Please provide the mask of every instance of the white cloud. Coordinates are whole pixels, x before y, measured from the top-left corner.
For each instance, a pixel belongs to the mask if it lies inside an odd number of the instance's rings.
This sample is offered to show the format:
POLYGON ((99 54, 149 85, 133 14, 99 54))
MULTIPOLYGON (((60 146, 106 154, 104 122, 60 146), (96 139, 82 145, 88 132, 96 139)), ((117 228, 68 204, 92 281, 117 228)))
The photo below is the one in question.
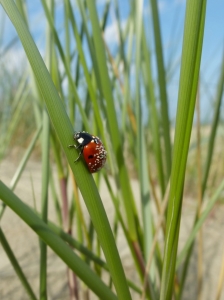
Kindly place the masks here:
POLYGON ((105 33, 104 31, 104 36, 107 43, 108 44, 117 44, 119 42, 119 38, 117 24, 116 20, 114 20, 110 25, 106 26, 105 33))
MULTIPOLYGON (((113 22, 109 25, 106 26, 104 34, 105 39, 108 45, 112 45, 120 43, 119 42, 119 33, 118 29, 117 20, 114 16, 113 18, 113 22)), ((122 20, 121 23, 121 29, 124 30, 127 20, 122 20)))
POLYGON ((22 71, 24 70, 24 66, 26 63, 26 56, 23 49, 19 46, 20 47, 14 47, 10 49, 4 54, 3 53, 3 58, 1 59, 0 64, 3 65, 4 63, 4 67, 9 71, 7 72, 14 74, 12 73, 18 71, 22 71))

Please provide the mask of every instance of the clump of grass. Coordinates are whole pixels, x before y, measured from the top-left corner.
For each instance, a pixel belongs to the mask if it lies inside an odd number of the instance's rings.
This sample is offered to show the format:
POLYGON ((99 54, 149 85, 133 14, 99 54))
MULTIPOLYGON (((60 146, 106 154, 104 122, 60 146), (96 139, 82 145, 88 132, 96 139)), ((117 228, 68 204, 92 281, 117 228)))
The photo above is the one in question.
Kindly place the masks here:
MULTIPOLYGON (((206 8, 206 1, 187 1, 183 37, 179 88, 174 141, 171 137, 164 56, 162 45, 157 1, 151 0, 156 61, 157 83, 152 69, 152 58, 146 26, 143 20, 143 1, 130 2, 130 13, 123 29, 118 2, 107 1, 99 18, 95 1, 89 0, 84 1, 77 0, 77 7, 73 7, 70 0, 63 1, 63 28, 59 32, 55 14, 56 10, 54 1, 41 1, 46 23, 46 58, 44 62, 30 33, 25 4, 19 1, 15 4, 13 0, 0 0, 1 4, 16 30, 30 65, 27 75, 20 84, 11 104, 15 108, 13 120, 2 121, 3 126, 10 128, 4 132, 5 143, 1 154, 3 159, 15 136, 20 135, 23 143, 27 148, 9 188, 0 181, 0 196, 4 203, 0 213, 2 219, 7 205, 40 236, 40 283, 39 298, 47 299, 47 245, 54 251, 74 273, 73 284, 80 280, 101 299, 132 299, 130 289, 141 299, 182 299, 189 262, 195 240, 199 231, 223 190, 223 181, 217 179, 212 190, 209 183, 215 176, 220 178, 220 174, 210 170, 215 152, 215 141, 219 120, 223 82, 223 71, 221 73, 217 90, 217 99, 211 131, 208 135, 208 149, 202 151, 200 134, 190 143, 198 87, 206 8), (74 130, 85 130, 100 136, 108 152, 108 166, 94 177, 88 172, 84 162, 74 163, 75 150, 71 151, 67 146, 74 143, 72 138, 74 130), (41 211, 37 212, 22 202, 12 191, 15 187, 28 161, 38 139, 41 145, 42 180, 41 211), (194 187, 200 201, 195 212, 195 221, 184 247, 177 255, 185 177, 192 189, 191 177, 199 178, 194 187), (126 277, 116 244, 116 237, 119 227, 124 234, 139 280, 137 284, 126 277), (119 44, 114 54, 106 43, 104 34, 109 18, 109 9, 113 4, 118 28, 119 44), (98 189, 103 179, 106 183, 115 211, 114 223, 110 226, 98 189), (53 198, 60 228, 48 220, 48 189, 53 190, 53 198), (133 173, 139 182, 141 207, 139 212, 130 181, 133 173), (79 188, 91 219, 90 225, 83 217, 78 190, 79 188), (55 163, 58 175, 58 182, 54 179, 49 163, 50 156, 55 163), (202 211, 202 202, 208 190, 211 199, 202 211), (103 271, 108 273, 110 280, 108 285, 101 276, 103 271), (143 120, 143 109, 148 112, 147 121, 143 120), (79 233, 77 238, 73 231, 74 222, 79 233), (32 132, 33 137, 27 146, 25 142, 32 132), (130 76, 133 58, 135 73, 130 76), (72 182, 72 192, 68 188, 69 178, 72 182), (157 102, 157 84, 159 92, 159 106, 157 102), (60 194, 54 189, 57 184, 60 188, 60 194), (115 186, 110 183, 110 177, 114 178, 115 186), (22 133, 24 124, 29 128, 22 133), (158 236, 162 236, 162 241, 158 242, 158 236), (178 272, 182 263, 182 273, 178 272), (193 157, 197 149, 197 158, 193 157), (195 159, 198 165, 195 169, 195 159), (25 84, 28 77, 29 84, 25 84), (104 255, 102 259, 101 247, 104 255)), ((10 260, 30 298, 37 299, 9 245, 3 231, 0 231, 3 246, 10 260)), ((73 289, 70 283, 71 295, 79 300, 79 291, 73 289)), ((199 119, 197 130, 201 132, 199 119)))

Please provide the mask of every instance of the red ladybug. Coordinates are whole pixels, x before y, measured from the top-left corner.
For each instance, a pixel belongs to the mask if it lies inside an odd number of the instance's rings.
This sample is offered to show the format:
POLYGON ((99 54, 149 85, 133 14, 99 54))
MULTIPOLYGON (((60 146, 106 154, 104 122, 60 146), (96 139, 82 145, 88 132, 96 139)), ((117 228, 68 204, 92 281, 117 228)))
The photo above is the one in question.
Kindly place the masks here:
POLYGON ((104 165, 106 161, 107 153, 100 139, 96 136, 95 136, 83 131, 84 132, 76 132, 73 137, 78 143, 79 144, 78 146, 74 145, 69 145, 69 147, 73 147, 77 149, 81 147, 81 150, 75 162, 78 161, 82 153, 83 153, 84 159, 87 164, 88 168, 91 173, 94 173, 100 170, 104 165))

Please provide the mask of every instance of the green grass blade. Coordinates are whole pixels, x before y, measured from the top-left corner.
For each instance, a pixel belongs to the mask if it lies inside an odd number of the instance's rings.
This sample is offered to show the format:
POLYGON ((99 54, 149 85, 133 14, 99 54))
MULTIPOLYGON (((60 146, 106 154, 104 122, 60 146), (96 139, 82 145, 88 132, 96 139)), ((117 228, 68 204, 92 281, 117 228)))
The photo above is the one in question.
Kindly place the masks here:
MULTIPOLYGON (((46 110, 44 105, 42 115, 43 123, 42 140, 41 138, 42 146, 42 175, 41 198, 41 218, 46 224, 48 220, 48 198, 49 176, 49 172, 50 164, 49 160, 50 132, 50 124, 49 117, 46 110)), ((40 273, 39 298, 42 300, 47 300, 47 258, 47 245, 40 239, 40 273)), ((46 43, 47 63, 50 72, 52 72, 52 43, 53 41, 49 25, 47 27, 47 36, 46 34, 47 39, 46 43)), ((49 9, 53 16, 54 9, 52 0, 48 2, 49 9)))
POLYGON ((221 106, 223 93, 224 83, 224 55, 221 67, 221 71, 218 85, 217 90, 216 103, 215 110, 212 123, 211 131, 209 139, 208 144, 207 156, 206 161, 204 173, 202 184, 202 198, 205 192, 207 182, 213 154, 215 141, 220 113, 221 106))
MULTIPOLYGON (((69 17, 69 8, 67 4, 67 1, 65 1, 64 6, 64 18, 65 36, 65 54, 66 60, 68 65, 71 65, 72 59, 70 52, 71 46, 71 42, 72 42, 70 34, 69 17)), ((72 90, 72 88, 69 82, 68 91, 69 110, 69 116, 72 123, 73 125, 75 122, 75 108, 72 90)), ((79 63, 77 63, 76 69, 78 69, 79 63)), ((76 80, 79 76, 76 74, 77 75, 76 78, 76 80)))
MULTIPOLYGON (((50 129, 49 118, 45 109, 43 111, 43 122, 42 145, 42 181, 41 204, 41 216, 43 221, 47 223, 48 217, 48 185, 49 179, 48 181, 49 175, 49 131, 50 129)), ((41 239, 40 242, 40 279, 39 296, 41 300, 47 299, 47 246, 41 239)))
POLYGON ((51 169, 49 180, 50 188, 52 196, 55 209, 55 210, 57 217, 58 224, 62 227, 62 217, 61 206, 60 206, 58 197, 55 186, 57 184, 54 182, 53 173, 52 175, 52 171, 51 169))
POLYGON ((166 239, 164 255, 161 292, 160 300, 168 300, 172 298, 172 294, 175 268, 181 214, 182 196, 184 184, 186 165, 193 119, 196 96, 200 64, 204 27, 206 1, 200 1, 188 0, 186 10, 182 58, 178 102, 175 139, 174 142, 173 163, 171 177, 169 202, 166 229, 166 239), (195 35, 191 35, 193 31, 195 35))
MULTIPOLYGON (((125 69, 124 72, 124 100, 122 112, 122 124, 123 132, 125 132, 125 128, 127 127, 126 132, 131 130, 126 126, 127 120, 127 114, 128 112, 127 107, 130 107, 130 100, 131 98, 129 77, 130 75, 131 66, 133 50, 133 46, 134 28, 134 23, 131 18, 131 21, 129 21, 130 25, 129 26, 127 46, 127 54, 126 63, 124 62, 125 69)), ((132 129, 136 134, 136 127, 135 120, 131 123, 132 125, 132 129)))
POLYGON ((126 59, 125 50, 124 39, 122 33, 121 25, 120 12, 119 14, 118 0, 115 0, 115 11, 117 23, 119 36, 120 45, 120 49, 119 53, 122 61, 124 65, 124 69, 126 72, 127 67, 127 63, 126 59))
POLYGON ((168 101, 166 89, 166 78, 164 62, 163 56, 162 45, 161 34, 157 2, 156 0, 151 0, 152 14, 153 19, 154 35, 156 51, 156 55, 158 75, 159 89, 160 94, 161 110, 161 117, 163 129, 163 133, 165 148, 165 152, 166 174, 166 181, 167 183, 170 176, 171 168, 171 152, 170 129, 169 120, 168 101))
POLYGON ((147 43, 145 33, 143 29, 142 45, 143 43, 143 53, 145 61, 144 67, 143 70, 143 77, 145 81, 145 87, 147 96, 149 103, 150 113, 151 131, 152 129, 153 142, 154 154, 156 158, 157 167, 157 171, 159 179, 160 187, 162 196, 164 196, 165 190, 165 182, 163 166, 161 146, 160 142, 159 123, 158 113, 157 111, 155 95, 154 90, 154 85, 152 77, 150 57, 150 53, 147 47, 147 43))
POLYGON ((10 186, 13 191, 23 171, 30 156, 38 139, 42 129, 42 124, 36 131, 36 132, 33 137, 22 158, 17 168, 15 173, 14 174, 12 180, 11 178, 10 186))

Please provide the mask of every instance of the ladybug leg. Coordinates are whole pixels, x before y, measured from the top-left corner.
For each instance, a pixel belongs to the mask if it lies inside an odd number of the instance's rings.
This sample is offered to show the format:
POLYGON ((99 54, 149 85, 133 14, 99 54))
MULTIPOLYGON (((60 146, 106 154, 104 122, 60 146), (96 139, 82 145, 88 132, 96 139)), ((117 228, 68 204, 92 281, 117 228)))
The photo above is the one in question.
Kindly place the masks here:
MULTIPOLYGON (((79 159, 83 151, 83 150, 82 148, 78 156, 74 162, 77 162, 79 159)), ((76 147, 76 149, 77 149, 77 148, 76 147)))
POLYGON ((75 145, 68 145, 68 148, 73 148, 77 149, 81 147, 83 145, 77 145, 79 146, 75 145))
POLYGON ((77 162, 79 159, 83 151, 83 147, 80 143, 77 147, 77 145, 68 145, 68 148, 73 148, 77 149, 81 148, 81 150, 77 158, 74 162, 77 162))

